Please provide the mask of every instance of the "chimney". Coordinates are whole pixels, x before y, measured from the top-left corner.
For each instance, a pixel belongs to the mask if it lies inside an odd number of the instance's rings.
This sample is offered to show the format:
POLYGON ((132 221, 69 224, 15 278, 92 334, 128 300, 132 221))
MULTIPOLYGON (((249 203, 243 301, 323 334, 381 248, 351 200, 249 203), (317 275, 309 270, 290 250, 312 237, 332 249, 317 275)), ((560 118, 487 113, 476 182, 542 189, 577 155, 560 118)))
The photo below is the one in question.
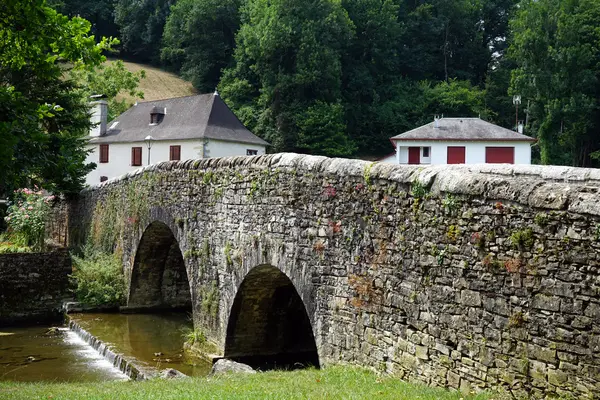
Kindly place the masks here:
POLYGON ((439 120, 441 119, 440 115, 435 115, 434 118, 434 128, 439 128, 439 120))
POLYGON ((92 111, 91 122, 93 126, 90 131, 90 136, 95 137, 103 136, 107 130, 107 124, 108 104, 106 100, 103 100, 107 97, 103 95, 94 95, 90 96, 92 100, 91 105, 92 111))
POLYGON ((524 130, 524 126, 523 121, 518 121, 517 132, 521 134, 523 134, 524 130))

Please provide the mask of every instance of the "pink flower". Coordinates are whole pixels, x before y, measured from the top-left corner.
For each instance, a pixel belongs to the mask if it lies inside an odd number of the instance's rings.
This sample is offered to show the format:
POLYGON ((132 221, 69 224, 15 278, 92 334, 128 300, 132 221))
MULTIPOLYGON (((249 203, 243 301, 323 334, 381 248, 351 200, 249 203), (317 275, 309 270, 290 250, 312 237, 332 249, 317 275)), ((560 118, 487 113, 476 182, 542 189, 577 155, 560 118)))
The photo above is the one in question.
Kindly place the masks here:
POLYGON ((34 207, 30 206, 26 209, 31 210, 33 210, 33 208, 34 207))
POLYGON ((6 217, 6 219, 5 217, 6 221, 10 221, 11 219, 11 217, 6 217))
POLYGON ((24 218, 28 219, 29 218, 31 217, 27 214, 25 214, 24 218))
POLYGON ((25 209, 26 208, 22 207, 21 206, 20 211, 25 211, 25 209))

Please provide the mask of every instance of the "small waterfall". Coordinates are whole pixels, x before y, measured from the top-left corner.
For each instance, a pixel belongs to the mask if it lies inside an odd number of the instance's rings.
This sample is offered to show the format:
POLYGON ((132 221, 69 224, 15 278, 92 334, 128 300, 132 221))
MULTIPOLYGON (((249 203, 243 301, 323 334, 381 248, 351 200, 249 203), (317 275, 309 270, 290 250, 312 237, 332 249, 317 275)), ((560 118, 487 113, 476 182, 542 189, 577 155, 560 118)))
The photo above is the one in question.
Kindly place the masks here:
POLYGON ((73 320, 69 320, 69 329, 74 332, 85 342, 93 348, 102 356, 109 361, 112 365, 118 369, 132 380, 144 380, 150 378, 149 374, 142 372, 140 368, 132 363, 131 361, 124 358, 121 354, 117 354, 111 350, 108 346, 96 337, 92 335, 84 329, 77 323, 73 320))

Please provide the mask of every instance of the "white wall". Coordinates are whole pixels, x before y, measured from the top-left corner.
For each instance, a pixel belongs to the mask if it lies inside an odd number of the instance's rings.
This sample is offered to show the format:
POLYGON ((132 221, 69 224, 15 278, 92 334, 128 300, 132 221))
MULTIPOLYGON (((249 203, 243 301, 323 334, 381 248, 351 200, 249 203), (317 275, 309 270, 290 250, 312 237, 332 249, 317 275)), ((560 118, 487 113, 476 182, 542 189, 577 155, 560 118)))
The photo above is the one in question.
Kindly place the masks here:
MULTIPOLYGON (((99 143, 87 147, 93 150, 87 157, 87 162, 93 162, 97 164, 96 169, 90 172, 85 180, 88 185, 94 185, 100 183, 100 177, 105 175, 109 179, 122 175, 148 165, 148 149, 145 142, 130 142, 126 143, 109 143, 109 163, 99 163, 99 143), (131 166, 131 147, 142 147, 142 166, 131 166)), ((206 140, 206 151, 203 151, 204 139, 190 140, 157 141, 153 142, 150 152, 150 164, 169 160, 171 145, 181 145, 181 160, 196 159, 204 158, 203 153, 207 157, 219 157, 241 155, 245 156, 247 149, 258 150, 258 154, 265 154, 265 147, 247 144, 210 140, 206 140)))
POLYGON ((222 157, 242 155, 247 155, 246 150, 257 150, 259 155, 265 154, 266 146, 258 145, 241 143, 221 141, 211 139, 207 144, 206 153, 205 152, 206 157, 222 157))
MULTIPOLYGON (((499 141, 481 142, 475 142, 471 141, 467 142, 453 141, 455 142, 429 141, 417 141, 411 142, 407 141, 395 142, 400 144, 398 155, 398 160, 400 164, 408 164, 408 147, 431 147, 430 160, 431 164, 447 164, 447 147, 452 146, 465 146, 465 164, 481 164, 485 163, 485 147, 515 147, 515 156, 514 158, 515 164, 531 164, 531 144, 527 142, 503 142, 499 141)), ((426 163, 427 159, 421 158, 421 162, 426 163)))

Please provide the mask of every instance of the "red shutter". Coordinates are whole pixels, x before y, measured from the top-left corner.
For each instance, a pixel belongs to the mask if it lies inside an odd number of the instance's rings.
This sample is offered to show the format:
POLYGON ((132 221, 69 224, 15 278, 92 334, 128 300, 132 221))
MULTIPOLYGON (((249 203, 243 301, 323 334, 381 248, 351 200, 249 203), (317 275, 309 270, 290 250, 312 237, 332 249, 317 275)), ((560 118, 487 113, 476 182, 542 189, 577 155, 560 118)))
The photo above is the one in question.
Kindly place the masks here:
POLYGON ((109 145, 107 144, 101 144, 100 147, 99 162, 102 163, 108 163, 109 161, 109 145))
POLYGON ((486 147, 486 163, 503 163, 514 164, 514 147, 486 147))
POLYGON ((176 145, 174 146, 170 146, 170 161, 180 161, 181 157, 181 147, 180 145, 176 145))
POLYGON ((465 147, 461 146, 448 146, 447 149, 447 164, 465 164, 466 156, 466 151, 465 147))
POLYGON ((420 147, 409 147, 409 152, 408 163, 411 164, 420 164, 420 155, 421 151, 420 147))
POLYGON ((142 164, 142 148, 140 147, 132 147, 131 160, 131 165, 134 166, 141 166, 142 164))

